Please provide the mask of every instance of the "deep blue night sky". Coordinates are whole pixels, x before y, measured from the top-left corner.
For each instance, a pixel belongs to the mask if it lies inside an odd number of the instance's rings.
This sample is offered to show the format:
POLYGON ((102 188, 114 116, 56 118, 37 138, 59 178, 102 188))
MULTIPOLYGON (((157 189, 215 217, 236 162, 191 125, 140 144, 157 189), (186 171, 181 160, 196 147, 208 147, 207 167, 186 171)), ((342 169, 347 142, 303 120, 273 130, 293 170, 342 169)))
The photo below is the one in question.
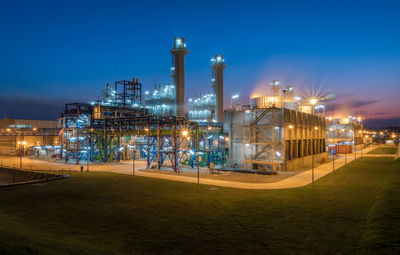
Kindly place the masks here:
POLYGON ((270 80, 277 79, 286 84, 292 84, 302 95, 304 88, 321 87, 321 91, 337 93, 337 98, 329 104, 341 114, 346 107, 349 114, 362 114, 371 119, 386 119, 385 124, 400 124, 400 30, 400 2, 396 1, 137 1, 1 1, 0 6, 0 88, 0 116, 27 118, 54 119, 58 116, 64 102, 85 101, 97 98, 105 83, 135 77, 139 78, 147 90, 155 84, 168 82, 171 62, 170 50, 174 36, 185 36, 189 52, 186 59, 187 96, 193 95, 195 91, 203 92, 210 91, 210 58, 217 53, 224 54, 227 65, 225 72, 226 102, 232 93, 241 93, 241 103, 246 104, 250 95, 255 92, 263 92, 270 80))

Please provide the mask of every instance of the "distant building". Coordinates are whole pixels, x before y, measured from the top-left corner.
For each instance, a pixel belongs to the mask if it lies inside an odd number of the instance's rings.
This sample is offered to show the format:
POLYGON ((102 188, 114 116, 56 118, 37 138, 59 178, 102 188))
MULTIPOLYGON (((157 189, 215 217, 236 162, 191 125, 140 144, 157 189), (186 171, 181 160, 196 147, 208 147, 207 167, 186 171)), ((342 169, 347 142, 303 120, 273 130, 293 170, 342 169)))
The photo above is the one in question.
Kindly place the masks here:
POLYGON ((351 116, 346 116, 348 117, 340 118, 339 117, 335 118, 329 117, 326 119, 327 123, 327 132, 326 134, 328 146, 331 145, 343 145, 352 146, 354 145, 360 147, 362 146, 364 134, 362 122, 351 116))
POLYGON ((43 146, 59 145, 59 140, 57 128, 58 121, 35 120, 17 119, 5 118, 0 121, 0 154, 16 156, 23 152, 25 156, 35 150, 33 147, 36 147, 36 153, 40 153, 40 147, 43 146))

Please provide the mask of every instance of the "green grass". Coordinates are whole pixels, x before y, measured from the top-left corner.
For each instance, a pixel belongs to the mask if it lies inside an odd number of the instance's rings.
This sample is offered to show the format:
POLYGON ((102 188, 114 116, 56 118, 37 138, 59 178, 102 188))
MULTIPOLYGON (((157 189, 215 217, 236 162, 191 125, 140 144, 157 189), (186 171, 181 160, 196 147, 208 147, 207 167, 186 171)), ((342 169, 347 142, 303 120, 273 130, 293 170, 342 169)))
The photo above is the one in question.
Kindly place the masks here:
POLYGON ((315 186, 284 190, 244 190, 224 188, 215 189, 207 186, 107 173, 96 173, 74 174, 72 178, 48 183, 42 187, 31 185, 0 189, 0 254, 230 254, 391 254, 400 253, 400 200, 400 162, 387 158, 363 158, 317 181, 315 186))
POLYGON ((381 146, 367 153, 370 154, 395 154, 397 151, 398 147, 396 146, 381 146))

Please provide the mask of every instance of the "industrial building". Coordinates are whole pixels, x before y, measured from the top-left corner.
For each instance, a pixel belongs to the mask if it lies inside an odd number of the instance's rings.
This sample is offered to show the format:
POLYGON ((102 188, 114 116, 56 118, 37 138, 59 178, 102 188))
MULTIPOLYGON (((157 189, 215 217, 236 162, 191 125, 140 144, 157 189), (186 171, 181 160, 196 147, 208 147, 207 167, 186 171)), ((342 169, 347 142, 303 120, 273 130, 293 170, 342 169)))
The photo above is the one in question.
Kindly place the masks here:
POLYGON ((348 116, 344 117, 326 117, 327 127, 326 138, 327 136, 328 147, 336 149, 340 154, 347 153, 351 153, 354 147, 355 148, 361 149, 364 143, 364 132, 361 117, 348 116))
MULTIPOLYGON (((98 99, 85 103, 73 103, 67 104, 58 122, 50 121, 34 121, 5 119, 0 122, 0 154, 16 155, 17 145, 24 145, 32 151, 31 156, 48 156, 76 164, 84 162, 118 162, 122 160, 139 159, 146 160, 148 168, 170 167, 177 171, 181 170, 183 166, 192 167, 197 165, 208 166, 212 163, 221 168, 268 171, 291 170, 309 167, 315 161, 323 162, 327 155, 328 143, 347 143, 352 141, 356 145, 363 142, 358 133, 362 128, 352 119, 347 124, 340 120, 327 119, 321 114, 314 114, 324 107, 317 99, 305 100, 296 95, 293 86, 282 87, 278 80, 272 80, 269 94, 250 98, 249 105, 242 107, 232 107, 224 111, 223 107, 225 59, 223 55, 217 53, 211 60, 211 78, 210 91, 206 93, 193 93, 191 97, 185 98, 185 58, 189 51, 184 37, 175 37, 171 51, 172 62, 170 83, 154 85, 154 89, 142 92, 142 83, 136 78, 107 84, 98 99), (38 153, 35 149, 41 148, 44 152, 38 153)), ((26 149, 24 155, 28 154, 26 149)))
POLYGON ((57 129, 57 121, 35 120, 19 119, 3 118, 0 122, 0 154, 14 156, 25 155, 46 156, 52 156, 59 152, 60 148, 59 139, 59 129, 57 129))
POLYGON ((229 147, 229 162, 232 167, 239 167, 245 169, 276 170, 291 170, 311 166, 313 157, 317 161, 327 156, 326 152, 325 125, 325 121, 323 117, 300 111, 299 105, 290 98, 284 100, 284 95, 280 95, 279 82, 274 80, 271 86, 271 96, 257 97, 256 100, 251 99, 250 109, 245 109, 238 111, 231 109, 225 112, 224 127, 225 131, 229 133, 230 142, 229 147))

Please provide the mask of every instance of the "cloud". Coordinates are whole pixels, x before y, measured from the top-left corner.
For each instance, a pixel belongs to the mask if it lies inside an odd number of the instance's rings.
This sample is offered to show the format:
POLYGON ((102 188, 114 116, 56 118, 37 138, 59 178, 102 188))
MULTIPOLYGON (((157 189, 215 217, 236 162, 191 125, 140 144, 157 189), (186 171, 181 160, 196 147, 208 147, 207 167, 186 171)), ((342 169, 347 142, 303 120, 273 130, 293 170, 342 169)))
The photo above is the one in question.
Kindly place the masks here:
POLYGON ((327 109, 331 111, 345 111, 349 114, 356 112, 357 112, 357 108, 360 108, 365 106, 374 104, 378 102, 378 100, 367 99, 349 100, 343 100, 343 98, 340 98, 340 99, 332 101, 331 103, 327 102, 327 109))
POLYGON ((351 106, 355 108, 357 108, 368 105, 373 104, 378 102, 378 100, 370 100, 366 99, 368 100, 357 100, 353 102, 351 106))

